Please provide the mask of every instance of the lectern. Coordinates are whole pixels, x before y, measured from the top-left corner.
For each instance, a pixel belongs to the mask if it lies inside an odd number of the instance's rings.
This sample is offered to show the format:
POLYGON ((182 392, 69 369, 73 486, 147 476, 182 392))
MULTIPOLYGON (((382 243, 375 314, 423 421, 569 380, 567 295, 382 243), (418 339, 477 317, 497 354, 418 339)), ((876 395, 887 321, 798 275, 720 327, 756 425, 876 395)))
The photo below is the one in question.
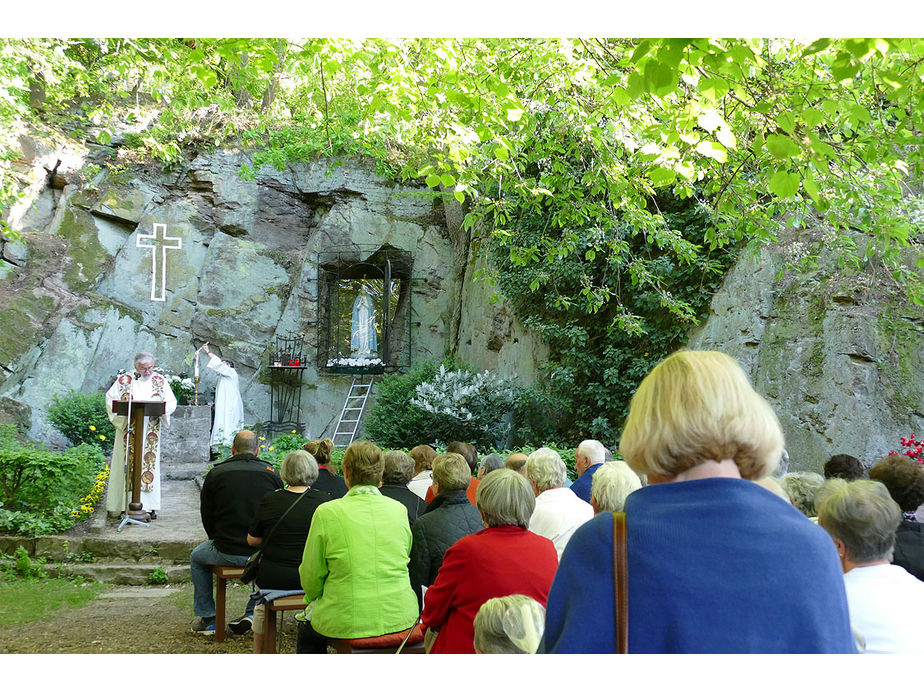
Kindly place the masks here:
POLYGON ((131 487, 131 500, 125 515, 117 530, 121 531, 125 524, 130 523, 149 526, 150 515, 143 510, 143 505, 140 499, 141 485, 144 424, 144 418, 164 415, 167 408, 164 401, 151 401, 133 400, 131 401, 113 401, 112 410, 114 414, 126 416, 129 420, 131 435, 130 445, 131 451, 130 467, 131 487))

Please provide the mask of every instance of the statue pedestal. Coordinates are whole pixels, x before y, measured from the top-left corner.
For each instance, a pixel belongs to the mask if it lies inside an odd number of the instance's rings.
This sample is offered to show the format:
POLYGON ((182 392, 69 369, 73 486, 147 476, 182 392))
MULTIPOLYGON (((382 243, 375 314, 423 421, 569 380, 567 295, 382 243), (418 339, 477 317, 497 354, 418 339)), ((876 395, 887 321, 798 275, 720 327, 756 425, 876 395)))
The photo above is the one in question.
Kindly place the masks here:
POLYGON ((205 472, 210 460, 211 411, 213 407, 206 405, 182 405, 172 414, 170 425, 162 428, 161 443, 162 474, 164 478, 192 478, 205 472))

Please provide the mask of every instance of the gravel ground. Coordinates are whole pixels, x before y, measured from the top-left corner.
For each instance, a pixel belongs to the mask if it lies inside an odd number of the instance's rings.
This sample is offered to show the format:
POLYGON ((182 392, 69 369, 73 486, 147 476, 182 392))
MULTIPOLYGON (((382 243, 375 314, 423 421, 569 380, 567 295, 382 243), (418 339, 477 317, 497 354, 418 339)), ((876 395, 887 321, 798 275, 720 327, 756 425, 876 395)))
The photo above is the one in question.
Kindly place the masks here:
MULTIPOLYGON (((242 654, 252 653, 252 634, 240 636, 229 634, 224 642, 218 643, 210 636, 196 635, 189 630, 195 619, 192 613, 192 585, 187 584, 175 586, 147 587, 113 586, 83 607, 55 610, 41 620, 0 630, 0 654, 40 654, 44 653, 75 654, 195 654, 221 653, 242 654)), ((233 620, 243 612, 250 589, 242 585, 229 586, 228 618, 233 620)), ((295 649, 295 633, 293 617, 291 613, 285 615, 280 652, 293 653, 295 649)))

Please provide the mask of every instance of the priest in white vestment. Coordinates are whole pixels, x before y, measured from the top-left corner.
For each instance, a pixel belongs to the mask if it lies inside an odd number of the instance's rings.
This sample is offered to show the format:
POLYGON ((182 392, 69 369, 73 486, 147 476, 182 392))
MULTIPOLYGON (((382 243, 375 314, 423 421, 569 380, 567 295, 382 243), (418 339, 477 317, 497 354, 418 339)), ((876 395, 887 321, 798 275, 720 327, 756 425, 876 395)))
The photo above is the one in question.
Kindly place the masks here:
POLYGON ((207 366, 219 375, 215 390, 214 413, 214 419, 210 442, 211 446, 223 445, 230 446, 236 434, 243 427, 243 405, 239 390, 239 377, 231 362, 222 360, 210 352, 206 344, 203 348, 210 358, 207 366))
POLYGON ((166 406, 164 417, 145 417, 144 423, 140 499, 144 511, 151 512, 153 518, 161 507, 160 440, 161 427, 169 425, 170 417, 177 407, 177 401, 164 375, 154 372, 154 356, 148 352, 141 351, 134 358, 134 373, 121 373, 106 394, 106 406, 108 415, 116 430, 110 473, 106 497, 106 510, 111 515, 117 515, 129 508, 130 481, 131 449, 126 456, 126 442, 129 434, 127 417, 112 413, 112 401, 164 401, 166 406))

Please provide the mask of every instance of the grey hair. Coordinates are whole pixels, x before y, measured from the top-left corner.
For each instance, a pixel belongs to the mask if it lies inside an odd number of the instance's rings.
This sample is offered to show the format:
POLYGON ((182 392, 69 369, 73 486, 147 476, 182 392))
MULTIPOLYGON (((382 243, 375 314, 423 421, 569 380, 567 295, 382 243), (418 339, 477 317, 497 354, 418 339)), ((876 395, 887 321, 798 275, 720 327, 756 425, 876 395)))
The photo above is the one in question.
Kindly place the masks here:
POLYGON ((813 500, 815 515, 820 515, 821 509, 824 503, 832 494, 841 489, 848 483, 844 478, 834 477, 825 481, 815 492, 813 500))
POLYGON ((489 454, 481 459, 480 465, 486 475, 491 472, 505 467, 504 459, 496 454, 489 454))
POLYGON ((591 498, 596 500, 597 509, 601 511, 622 512, 624 507, 625 500, 628 495, 642 487, 641 481, 637 474, 622 460, 605 463, 594 472, 592 479, 591 498))
POLYGON ((581 442, 575 450, 586 456, 592 465, 601 464, 605 461, 606 455, 606 450, 602 443, 593 439, 588 439, 581 442))
POLYGON ((476 489, 476 506, 481 513, 485 524, 489 527, 512 525, 528 529, 529 520, 535 508, 535 495, 528 481, 518 472, 505 468, 486 475, 476 489))
POLYGON ((525 466, 527 479, 536 484, 540 493, 546 490, 565 486, 567 475, 567 469, 559 454, 550 448, 543 446, 529 455, 525 466))
POLYGON ((317 479, 319 474, 317 462, 311 454, 303 450, 295 450, 286 456, 280 468, 280 475, 284 483, 288 486, 311 486, 317 479))
POLYGON ((134 356, 133 364, 141 363, 149 361, 154 362, 155 360, 153 354, 147 351, 140 351, 134 356))
POLYGON ((481 605, 474 619, 474 648, 485 654, 535 654, 544 631, 545 609, 533 598, 520 594, 513 594, 502 597, 489 599, 481 605))
POLYGON ((785 474, 779 479, 779 483, 788 496, 793 506, 808 517, 815 517, 815 493, 825 481, 823 476, 815 472, 808 472, 796 471, 785 474))
POLYGON ((382 482, 388 484, 406 484, 411 480, 414 475, 415 462, 411 457, 402 451, 398 450, 390 450, 383 453, 384 468, 382 476, 382 482))
POLYGON ((819 516, 819 524, 833 537, 842 541, 852 562, 862 565, 883 560, 891 561, 895 540, 896 531, 902 520, 901 509, 881 482, 868 480, 857 480, 848 483, 827 498, 819 516))

